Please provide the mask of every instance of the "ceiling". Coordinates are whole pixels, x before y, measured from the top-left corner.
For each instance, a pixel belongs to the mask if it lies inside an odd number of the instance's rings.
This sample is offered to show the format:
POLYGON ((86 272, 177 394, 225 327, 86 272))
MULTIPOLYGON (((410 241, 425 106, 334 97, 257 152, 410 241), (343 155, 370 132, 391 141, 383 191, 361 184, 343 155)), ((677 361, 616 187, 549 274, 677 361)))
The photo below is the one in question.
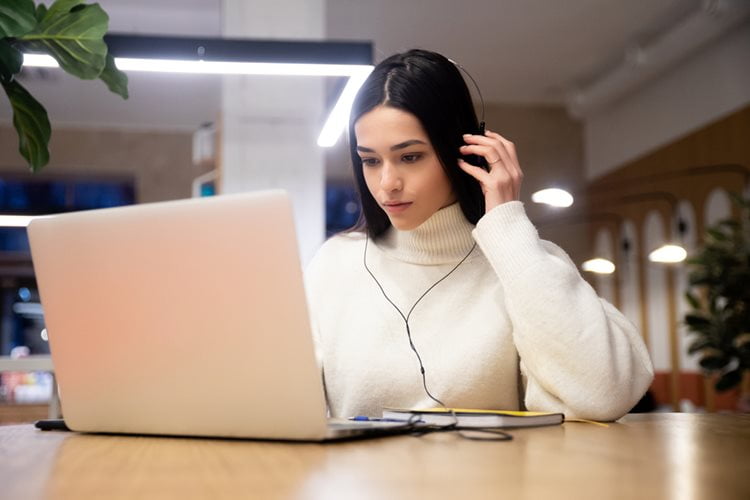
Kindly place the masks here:
POLYGON ((700 0, 472 0, 460 2, 455 0, 381 0, 375 1, 353 0, 328 0, 328 36, 334 38, 354 39, 361 38, 374 40, 378 60, 392 53, 415 47, 436 50, 457 61, 471 72, 480 85, 487 101, 507 103, 537 103, 564 104, 566 94, 604 69, 621 61, 627 48, 638 42, 643 43, 667 26, 699 7, 700 0))
MULTIPOLYGON (((700 6, 701 0, 510 0, 327 0, 326 22, 328 39, 373 40, 376 62, 394 52, 416 47, 436 50, 459 62, 470 71, 481 87, 486 102, 498 103, 564 105, 568 95, 606 69, 621 62, 628 48, 647 41, 700 6)), ((191 77, 168 75, 131 75, 131 100, 126 103, 109 93, 100 82, 80 82, 56 70, 33 70, 24 75, 25 84, 47 107, 53 120, 57 123, 103 125, 143 128, 195 129, 201 122, 214 120, 219 110, 221 82, 218 77, 191 77)), ((118 32, 200 36, 221 36, 221 0, 98 0, 110 15, 110 31, 118 32)), ((0 121, 10 121, 10 108, 4 100, 0 99, 0 121)))

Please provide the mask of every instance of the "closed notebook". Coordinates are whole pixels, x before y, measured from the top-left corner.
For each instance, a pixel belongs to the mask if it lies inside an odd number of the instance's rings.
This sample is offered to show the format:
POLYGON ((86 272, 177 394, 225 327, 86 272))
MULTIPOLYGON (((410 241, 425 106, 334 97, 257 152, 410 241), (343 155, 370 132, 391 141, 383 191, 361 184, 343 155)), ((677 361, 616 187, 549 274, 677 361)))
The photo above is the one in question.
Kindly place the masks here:
MULTIPOLYGON (((462 427, 499 427, 510 428, 558 425, 564 423, 564 415, 560 413, 517 411, 469 409, 457 409, 453 409, 458 420, 458 425, 462 427)), ((383 413, 383 419, 409 420, 413 416, 417 416, 425 423, 435 425, 449 425, 455 422, 450 410, 441 408, 429 409, 406 409, 384 408, 383 413)))

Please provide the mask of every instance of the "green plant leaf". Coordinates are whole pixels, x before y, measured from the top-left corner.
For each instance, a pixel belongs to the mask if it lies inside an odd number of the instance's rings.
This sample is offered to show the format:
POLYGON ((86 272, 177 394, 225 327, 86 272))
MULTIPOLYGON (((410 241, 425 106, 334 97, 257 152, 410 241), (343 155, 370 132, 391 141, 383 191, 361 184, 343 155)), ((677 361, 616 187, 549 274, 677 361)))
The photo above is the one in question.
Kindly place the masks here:
POLYGON ((123 98, 127 100, 129 96, 128 89, 128 78, 126 74, 118 69, 115 64, 114 58, 111 54, 107 54, 105 67, 99 77, 106 84, 110 91, 119 95, 123 98))
POLYGON ((714 285, 715 279, 711 276, 707 275, 705 272, 701 271, 702 272, 695 272, 690 274, 688 278, 689 285, 692 286, 714 285))
POLYGON ((19 150, 22 156, 27 160, 33 171, 37 171, 49 162, 48 144, 51 134, 51 129, 46 110, 43 106, 26 91, 16 80, 9 82, 1 82, 10 101, 13 112, 13 123, 19 136, 19 150))
POLYGON ((710 326, 711 322, 708 318, 695 314, 687 314, 685 317, 685 321, 688 326, 696 328, 702 328, 708 326, 710 326))
POLYGON ((742 348, 738 350, 739 357, 740 361, 740 366, 744 369, 750 370, 750 345, 747 345, 742 348))
POLYGON ((739 349, 746 347, 750 347, 750 332, 744 332, 739 334, 734 338, 733 343, 734 346, 739 349))
POLYGON ((80 0, 59 0, 50 7, 42 21, 35 30, 20 37, 22 41, 30 42, 34 48, 43 50, 53 56, 64 70, 82 79, 97 79, 105 67, 107 50, 103 37, 107 30, 109 18, 98 4, 82 5, 80 0))
POLYGON ((697 339, 690 344, 688 348, 688 354, 692 355, 693 354, 702 350, 708 347, 712 347, 715 348, 715 345, 713 341, 703 336, 697 339))
POLYGON ((15 48, 6 40, 0 38, 0 81, 4 81, 9 82, 13 80, 15 74, 17 74, 21 69, 23 61, 23 54, 15 48))
POLYGON ((689 287, 696 286, 706 294, 706 301, 698 300, 698 295, 687 291, 686 298, 694 308, 683 318, 694 338, 688 349, 689 353, 699 353, 700 365, 709 372, 725 372, 716 387, 725 389, 736 385, 739 373, 750 368, 750 270, 750 201, 735 194, 731 198, 743 209, 735 216, 719 221, 706 230, 702 247, 698 253, 688 261, 689 269, 688 277, 689 287), (734 364, 730 370, 726 368, 730 363, 734 364))
POLYGON ((700 303, 697 297, 689 291, 685 292, 685 297, 688 303, 691 307, 693 309, 697 310, 701 309, 700 303))
POLYGON ((72 10, 85 2, 85 0, 55 0, 52 4, 46 11, 45 15, 46 21, 51 21, 59 17, 67 15, 72 10))
POLYGON ((716 382, 715 387, 717 391, 722 392, 730 389, 736 386, 741 382, 742 376, 742 372, 740 369, 736 369, 723 374, 716 382))
POLYGON ((699 255, 693 256, 688 258, 684 261, 687 266, 691 267, 702 266, 703 264, 703 258, 704 258, 702 254, 697 254, 699 255))
POLYGON ((717 228, 709 228, 706 232, 715 240, 719 242, 723 242, 728 240, 729 239, 728 235, 724 233, 724 232, 717 228))
POLYGON ((48 11, 47 7, 43 4, 39 4, 36 9, 36 13, 35 14, 37 21, 37 22, 41 22, 47 13, 48 11))
POLYGON ((699 364, 704 369, 711 371, 719 370, 725 367, 729 363, 729 359, 722 353, 717 351, 715 354, 705 355, 700 359, 699 364))
POLYGON ((740 228, 741 226, 740 222, 734 219, 725 219, 717 223, 717 225, 723 228, 725 227, 731 230, 736 230, 740 228))
POLYGON ((3 0, 0 4, 0 38, 11 37, 18 37, 33 30, 37 23, 33 0, 3 0))
POLYGON ((741 207, 750 208, 750 199, 745 199, 740 193, 736 192, 729 192, 729 195, 732 201, 741 207))

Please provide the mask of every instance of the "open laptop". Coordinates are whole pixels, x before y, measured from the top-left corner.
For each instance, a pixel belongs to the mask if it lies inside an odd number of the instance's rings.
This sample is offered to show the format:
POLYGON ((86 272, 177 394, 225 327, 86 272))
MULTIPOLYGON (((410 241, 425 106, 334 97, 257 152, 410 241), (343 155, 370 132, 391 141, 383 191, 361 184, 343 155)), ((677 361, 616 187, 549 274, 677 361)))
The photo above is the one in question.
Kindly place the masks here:
POLYGON ((147 204, 72 213, 33 220, 27 229, 66 426, 74 431, 320 441, 409 431, 407 425, 385 422, 328 423, 321 370, 315 359, 290 200, 284 191, 263 192, 147 204))

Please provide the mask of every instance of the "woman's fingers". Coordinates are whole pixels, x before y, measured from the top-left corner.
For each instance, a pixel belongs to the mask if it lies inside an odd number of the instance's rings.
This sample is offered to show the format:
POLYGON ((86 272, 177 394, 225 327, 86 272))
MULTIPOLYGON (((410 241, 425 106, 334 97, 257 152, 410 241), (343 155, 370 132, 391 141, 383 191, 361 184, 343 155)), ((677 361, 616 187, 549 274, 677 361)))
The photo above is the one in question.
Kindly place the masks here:
POLYGON ((501 135, 489 130, 484 131, 488 137, 500 142, 502 144, 502 148, 507 154, 514 167, 521 173, 520 166, 517 155, 515 146, 513 143, 502 136, 501 135))
POLYGON ((523 175, 517 155, 515 145, 501 135, 489 130, 485 130, 488 136, 497 140, 503 145, 503 149, 508 155, 508 161, 507 166, 516 184, 516 190, 518 196, 520 193, 520 183, 523 179, 523 175))
POLYGON ((458 159, 458 164, 460 168, 473 177, 482 185, 486 182, 489 175, 486 170, 477 166, 469 164, 469 163, 462 159, 458 159))
POLYGON ((464 134, 463 137, 464 141, 470 144, 478 144, 491 146, 495 143, 497 139, 486 136, 479 135, 473 134, 464 134))
POLYGON ((494 164, 501 160, 505 162, 509 161, 513 161, 513 157, 500 139, 499 135, 493 133, 493 136, 485 136, 465 134, 463 138, 469 144, 461 148, 463 154, 479 154, 486 158, 488 164, 494 164), (466 148, 467 153, 462 150, 466 148))
POLYGON ((523 176, 517 156, 514 144, 497 133, 487 130, 484 136, 467 134, 462 137, 467 144, 460 148, 460 153, 465 155, 470 154, 479 155, 485 158, 489 166, 489 172, 462 160, 458 162, 459 166, 479 182, 485 195, 486 209, 489 210, 496 205, 520 198, 520 187, 523 176))
POLYGON ((485 158, 488 162, 498 160, 499 155, 494 148, 490 146, 480 145, 465 145, 460 148, 460 153, 464 155, 468 155, 472 154, 481 156, 485 158))

